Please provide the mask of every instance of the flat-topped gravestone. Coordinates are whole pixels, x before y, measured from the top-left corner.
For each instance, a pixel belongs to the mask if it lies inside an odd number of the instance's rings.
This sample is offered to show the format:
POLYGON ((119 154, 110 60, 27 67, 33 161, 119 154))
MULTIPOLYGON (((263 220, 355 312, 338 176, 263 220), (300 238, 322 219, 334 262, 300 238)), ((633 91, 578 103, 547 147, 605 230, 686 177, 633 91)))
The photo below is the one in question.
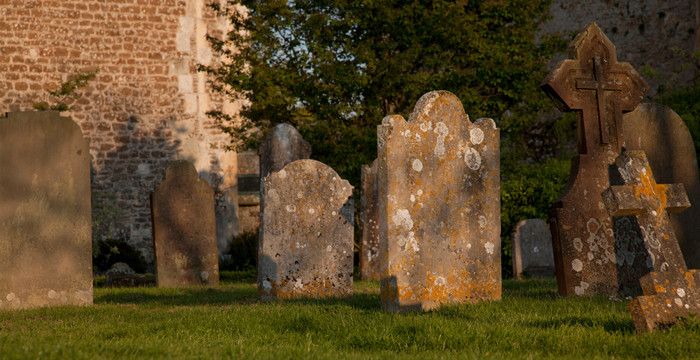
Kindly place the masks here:
POLYGON ((623 113, 631 111, 640 103, 649 86, 628 63, 618 63, 615 47, 596 24, 592 24, 572 42, 571 59, 563 61, 548 77, 543 85, 544 90, 553 97, 564 111, 575 111, 579 113, 578 131, 579 155, 574 159, 568 189, 553 208, 550 220, 559 292, 563 295, 609 295, 628 294, 638 287, 639 272, 644 265, 636 257, 634 240, 629 241, 629 248, 618 253, 613 227, 626 227, 630 220, 622 218, 614 224, 601 199, 601 195, 610 185, 609 168, 619 153, 623 142, 621 121, 623 113))
POLYGON ((93 302, 91 212, 90 161, 89 147, 78 125, 55 112, 23 112, 8 114, 6 118, 0 116, 0 309, 9 309, 64 305, 87 305, 93 302))
POLYGON ((353 282, 353 222, 354 209, 351 202, 352 186, 327 165, 314 160, 298 160, 267 176, 264 181, 264 208, 262 217, 258 255, 258 286, 261 297, 267 299, 339 297, 351 295, 353 282))
POLYGON ((513 233, 512 241, 513 255, 513 273, 514 277, 520 279, 526 277, 546 277, 554 275, 554 262, 552 246, 552 239, 549 226, 543 219, 530 219, 521 221, 517 224, 513 233))
POLYGON ((387 116, 378 128, 378 199, 380 232, 381 298, 384 309, 390 311, 429 310, 443 305, 501 299, 499 133, 492 119, 483 119, 472 124, 455 94, 444 91, 436 91, 425 94, 418 102, 408 122, 401 116, 387 116))
POLYGON ((670 214, 671 222, 676 237, 684 254, 686 262, 690 268, 700 268, 700 217, 700 183, 695 146, 691 135, 684 121, 672 110, 663 106, 650 103, 642 103, 634 110, 623 117, 623 132, 625 136, 625 147, 629 150, 643 150, 646 154, 657 181, 661 183, 682 183, 687 191, 692 207, 680 213, 670 214))
POLYGON ((304 139, 295 127, 287 123, 282 123, 274 126, 268 135, 260 145, 259 150, 260 178, 263 179, 271 173, 278 171, 291 162, 302 159, 308 159, 311 154, 311 147, 308 142, 304 139))
POLYGON ((608 209, 615 216, 632 216, 637 230, 642 238, 647 255, 647 272, 639 279, 643 294, 632 300, 629 306, 637 332, 645 332, 673 325, 679 318, 700 315, 700 272, 687 269, 668 214, 683 211, 691 205, 686 194, 683 184, 660 185, 656 182, 652 169, 643 151, 625 151, 618 158, 616 162, 617 169, 625 185, 612 186, 604 193, 603 198, 608 209))
POLYGON ((374 160, 371 166, 363 165, 361 171, 362 193, 361 203, 362 231, 362 239, 360 251, 360 272, 362 279, 373 280, 380 280, 379 247, 379 239, 378 234, 379 226, 378 222, 377 203, 378 190, 377 185, 377 160, 374 160))
POLYGON ((200 178, 193 164, 187 161, 173 161, 166 170, 164 179, 156 188, 152 196, 153 234, 157 268, 156 275, 158 287, 173 287, 197 285, 215 286, 219 284, 218 253, 216 239, 216 226, 214 192, 207 182, 200 178))

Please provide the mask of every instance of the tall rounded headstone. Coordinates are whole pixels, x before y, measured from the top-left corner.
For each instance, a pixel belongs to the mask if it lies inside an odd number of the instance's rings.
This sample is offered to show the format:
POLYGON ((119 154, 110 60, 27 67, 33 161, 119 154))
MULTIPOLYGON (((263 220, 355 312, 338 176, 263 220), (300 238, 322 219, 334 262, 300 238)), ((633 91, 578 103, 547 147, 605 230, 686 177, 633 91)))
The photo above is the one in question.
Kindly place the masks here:
POLYGON ((352 186, 327 165, 314 160, 298 160, 267 176, 264 180, 264 203, 258 251, 258 288, 262 299, 310 297, 314 298, 352 295, 353 273, 353 222, 354 209, 351 202, 352 186))
POLYGON ((263 179, 271 173, 278 171, 288 164, 297 160, 310 158, 311 152, 311 147, 308 142, 304 139, 295 127, 287 123, 282 123, 274 126, 270 132, 261 144, 259 150, 260 178, 263 179))
POLYGON ((646 154, 656 179, 660 183, 680 183, 684 185, 692 206, 684 212, 670 214, 673 230, 683 252, 686 262, 690 268, 700 268, 700 178, 698 174, 698 166, 695 147, 692 137, 684 121, 672 110, 664 106, 648 103, 643 103, 638 106, 636 110, 625 115, 623 119, 625 146, 628 150, 643 150, 646 154))
POLYGON ((92 271, 91 189, 90 184, 90 155, 88 145, 78 125, 55 112, 24 112, 10 114, 5 118, 0 118, 0 309, 66 305, 87 305, 93 302, 92 271))
POLYGON ((430 310, 442 305, 501 299, 499 132, 493 120, 484 118, 472 124, 457 96, 445 91, 436 91, 425 94, 418 102, 408 122, 401 116, 387 116, 378 130, 378 194, 381 277, 381 299, 384 309, 389 311, 430 310))
POLYGON ((173 161, 166 170, 164 179, 156 188, 152 196, 153 233, 157 270, 157 284, 161 287, 173 287, 197 285, 219 285, 218 253, 216 239, 216 225, 214 193, 208 183, 200 178, 193 164, 187 161, 173 161))

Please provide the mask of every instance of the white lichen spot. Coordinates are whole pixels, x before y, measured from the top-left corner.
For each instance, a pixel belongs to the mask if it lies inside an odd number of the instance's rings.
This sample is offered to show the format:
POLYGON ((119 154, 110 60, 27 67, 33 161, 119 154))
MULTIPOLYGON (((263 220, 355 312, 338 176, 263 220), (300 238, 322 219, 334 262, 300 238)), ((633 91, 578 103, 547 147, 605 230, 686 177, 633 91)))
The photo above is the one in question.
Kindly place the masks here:
POLYGON ((683 305, 682 299, 678 298, 676 298, 675 297, 674 302, 677 306, 682 307, 683 305))
POLYGON ((585 282, 581 281, 579 286, 575 286, 574 290, 576 295, 580 295, 579 296, 583 295, 588 288, 589 286, 589 284, 585 282))
POLYGON ((332 211, 332 215, 335 216, 337 215, 337 212, 336 211, 332 211))
POLYGON ((685 309, 689 309, 690 308, 689 304, 684 304, 685 309))
POLYGON ((402 136, 406 137, 410 137, 411 135, 410 129, 409 131, 408 129, 406 130, 402 133, 402 136))
POLYGON ((410 196, 410 200, 411 202, 415 202, 416 198, 415 199, 415 195, 411 194, 410 196))
POLYGON ((481 158, 479 153, 473 148, 468 148, 465 152, 464 156, 464 160, 467 165, 467 167, 471 169, 472 170, 479 170, 481 165, 481 158))
POLYGON ((470 140, 472 144, 477 145, 483 142, 484 138, 484 134, 482 130, 478 128, 473 128, 475 129, 470 130, 470 140))
POLYGON ((418 189, 416 193, 418 195, 416 196, 421 196, 423 193, 424 192, 420 189, 418 189))
POLYGON ((332 246, 330 245, 328 245, 326 249, 326 251, 331 252, 332 250, 332 246))
POLYGON ((297 194, 297 198, 300 199, 304 196, 303 195, 302 192, 298 192, 297 194))
POLYGON ((59 294, 54 290, 49 290, 47 295, 49 299, 55 299, 59 297, 59 294))
POLYGON ((304 287, 304 283, 303 285, 302 279, 297 279, 294 283, 294 285, 293 285, 295 289, 303 289, 304 287))
POLYGON ((685 297, 686 293, 684 289, 680 288, 679 287, 676 291, 677 295, 682 298, 685 297))
POLYGON ((266 280, 263 280, 262 283, 262 287, 265 293, 270 293, 272 289, 272 285, 270 281, 266 280))
POLYGON ((445 123, 439 121, 436 125, 434 132, 438 134, 438 139, 437 137, 436 145, 434 150, 434 154, 439 157, 444 156, 446 150, 445 147, 445 138, 449 133, 449 129, 445 123))
POLYGON ((470 250, 472 246, 471 243, 468 243, 466 246, 467 250, 470 250))
POLYGON ((429 121, 426 123, 421 123, 419 126, 421 131, 426 132, 432 130, 432 123, 433 122, 429 121))
POLYGON ((286 178, 287 175, 286 170, 283 169, 281 170, 277 173, 279 178, 283 179, 286 178))
POLYGON ((308 213, 313 215, 315 213, 315 209, 313 208, 309 208, 308 211, 308 213))
POLYGON ((418 159, 414 159, 412 163, 412 169, 417 172, 421 172, 423 168, 423 166, 422 162, 418 159))
POLYGON ((485 228, 487 224, 487 220, 485 216, 481 215, 478 218, 479 227, 482 229, 484 229, 485 228))
POLYGON ((590 261, 594 259, 594 254, 592 252, 588 252, 587 255, 588 260, 590 261))
POLYGON ((583 248, 583 246, 581 238, 574 238, 573 243, 576 250, 580 252, 583 248))
POLYGON ((446 285, 446 280, 445 278, 441 276, 437 276, 435 279, 434 284, 437 286, 442 286, 446 285))
POLYGON ((6 295, 6 300, 11 302, 16 299, 16 294, 14 293, 10 293, 6 295))
POLYGON ((210 275, 208 271, 203 271, 201 272, 200 273, 200 279, 204 282, 208 281, 210 275))
POLYGON ((403 227, 406 230, 411 230, 413 227, 413 222, 410 214, 407 209, 398 209, 393 216, 392 219, 395 225, 403 227))
POLYGON ((296 210, 296 209, 295 205, 291 204, 292 205, 286 205, 285 208, 287 212, 295 212, 296 210))
POLYGON ((420 142, 422 140, 422 136, 421 138, 420 134, 417 133, 413 136, 415 136, 415 140, 418 142, 420 142))
POLYGON ((582 261, 578 259, 574 259, 572 262, 572 269, 577 272, 578 272, 582 271, 583 265, 582 261))
POLYGON ((492 242, 488 242, 484 244, 485 249, 488 254, 493 254, 494 252, 495 246, 492 242))
POLYGON ((532 251, 536 254, 540 252, 540 250, 538 246, 534 246, 532 251))

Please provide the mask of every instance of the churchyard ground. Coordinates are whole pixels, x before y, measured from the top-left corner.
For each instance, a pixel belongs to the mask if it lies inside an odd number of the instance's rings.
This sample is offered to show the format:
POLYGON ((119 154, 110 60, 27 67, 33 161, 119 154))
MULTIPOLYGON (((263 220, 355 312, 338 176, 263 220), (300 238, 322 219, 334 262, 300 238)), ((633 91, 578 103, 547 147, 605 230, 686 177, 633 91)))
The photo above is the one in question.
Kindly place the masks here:
POLYGON ((221 286, 217 288, 160 289, 156 288, 95 288, 95 306, 47 308, 0 313, 0 346, 2 359, 35 358, 90 359, 95 358, 303 358, 392 358, 421 359, 482 358, 504 359, 523 358, 649 358, 696 359, 700 353, 700 321, 692 319, 664 331, 637 336, 625 301, 612 301, 606 298, 563 298, 557 295, 555 280, 504 280, 504 299, 495 302, 447 307, 428 313, 391 314, 381 311, 378 284, 374 282, 356 282, 354 297, 336 300, 298 300, 263 303, 259 300, 253 276, 237 273, 223 273, 221 286))

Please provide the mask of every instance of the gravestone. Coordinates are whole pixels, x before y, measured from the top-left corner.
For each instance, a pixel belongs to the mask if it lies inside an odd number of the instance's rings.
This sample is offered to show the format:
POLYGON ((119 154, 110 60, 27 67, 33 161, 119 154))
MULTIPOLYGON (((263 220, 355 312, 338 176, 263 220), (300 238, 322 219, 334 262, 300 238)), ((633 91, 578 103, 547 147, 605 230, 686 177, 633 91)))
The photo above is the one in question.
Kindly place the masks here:
POLYGON ((527 219, 519 222, 516 226, 512 237, 513 259, 513 273, 514 277, 520 279, 526 276, 531 277, 546 277, 554 275, 554 263, 551 233, 548 225, 543 219, 527 219))
POLYGON ((671 221, 675 235, 685 256, 686 263, 692 268, 700 268, 700 220, 700 180, 694 143, 690 133, 684 121, 672 110, 663 106, 650 103, 642 103, 634 110, 623 117, 623 132, 625 136, 625 148, 629 150, 643 150, 648 158, 656 179, 661 183, 683 183, 693 206, 684 212, 671 214, 671 221))
POLYGON ((362 193, 361 203, 362 213, 362 239, 360 251, 360 272, 362 279, 371 280, 380 280, 379 246, 378 230, 379 230, 377 207, 377 160, 374 160, 371 166, 363 165, 361 171, 362 193))
POLYGON ((611 186, 603 195, 606 206, 614 216, 634 216, 636 229, 642 238, 647 255, 647 273, 639 280, 644 295, 635 298, 630 302, 629 307, 637 332, 645 332, 673 325, 680 317, 696 316, 700 315, 700 271, 687 269, 668 214, 685 210, 691 205, 686 194, 683 184, 660 185, 655 181, 652 169, 643 151, 625 151, 617 158, 616 165, 625 185, 611 186))
POLYGON ((631 111, 640 103, 649 86, 628 63, 618 63, 615 47, 595 23, 576 37, 571 48, 571 59, 563 61, 546 79, 543 88, 559 105, 563 111, 575 111, 579 112, 578 131, 578 156, 574 159, 567 191, 553 207, 550 219, 559 292, 563 295, 602 295, 615 296, 628 293, 637 285, 638 261, 618 261, 614 235, 613 227, 623 227, 629 224, 629 219, 621 219, 615 224, 602 202, 601 195, 610 185, 609 168, 619 154, 623 143, 621 122, 623 113, 631 111))
POLYGON ((499 132, 492 119, 482 119, 472 123, 456 96, 446 91, 435 91, 426 94, 419 100, 407 123, 402 116, 387 116, 378 128, 378 193, 381 278, 381 299, 384 309, 389 311, 430 310, 445 304, 471 303, 486 300, 495 300, 501 298, 499 132))
POLYGON ((21 112, 8 114, 6 118, 0 118, 0 309, 10 309, 65 305, 89 305, 93 302, 90 164, 90 155, 88 145, 78 125, 66 117, 60 117, 57 112, 21 112))
POLYGON ((349 199, 352 195, 352 186, 327 165, 314 160, 297 160, 264 178, 264 208, 262 217, 258 255, 258 286, 261 297, 265 300, 273 299, 338 297, 351 295, 353 282, 353 244, 354 209, 349 199))
POLYGON ((311 152, 311 147, 307 141, 306 142, 296 128, 287 123, 282 123, 274 126, 271 131, 260 145, 259 150, 260 177, 261 181, 272 172, 278 171, 288 164, 297 160, 310 158, 311 152))
POLYGON ((164 179, 156 188, 152 195, 153 233, 157 269, 156 274, 158 287, 175 287, 197 285, 217 286, 219 282, 218 255, 216 239, 216 226, 214 192, 207 182, 200 178, 193 164, 187 161, 173 161, 166 170, 164 179))

